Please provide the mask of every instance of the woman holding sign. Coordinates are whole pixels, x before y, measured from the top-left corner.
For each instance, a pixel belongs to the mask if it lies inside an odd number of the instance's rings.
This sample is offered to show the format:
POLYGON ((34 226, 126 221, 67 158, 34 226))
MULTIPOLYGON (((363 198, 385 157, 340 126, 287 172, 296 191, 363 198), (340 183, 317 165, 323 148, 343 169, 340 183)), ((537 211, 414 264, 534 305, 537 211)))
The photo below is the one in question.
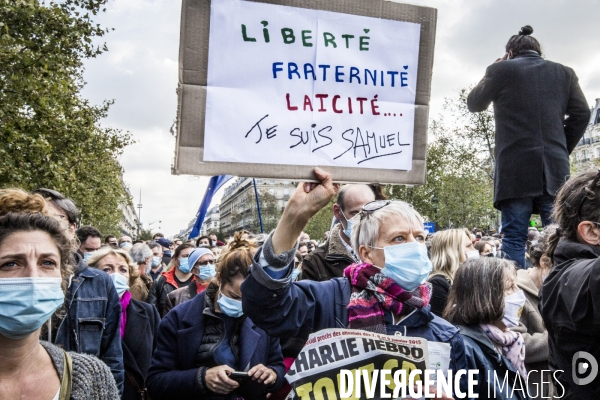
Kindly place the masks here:
MULTIPOLYGON (((383 334, 419 337, 430 341, 448 343, 451 347, 449 368, 454 370, 467 368, 462 337, 457 328, 430 312, 431 286, 426 281, 432 267, 427 255, 422 217, 409 205, 399 201, 377 200, 366 204, 355 218, 352 231, 352 247, 363 262, 347 267, 342 278, 336 278, 323 282, 304 281, 291 283, 297 238, 311 217, 327 204, 338 191, 338 186, 333 184, 332 176, 316 167, 315 174, 319 183, 302 183, 288 202, 278 226, 255 256, 252 272, 242 285, 243 308, 253 321, 270 335, 278 337, 298 337, 329 328, 346 328, 366 330, 383 334)), ((463 390, 466 386, 466 378, 460 385, 463 390)))

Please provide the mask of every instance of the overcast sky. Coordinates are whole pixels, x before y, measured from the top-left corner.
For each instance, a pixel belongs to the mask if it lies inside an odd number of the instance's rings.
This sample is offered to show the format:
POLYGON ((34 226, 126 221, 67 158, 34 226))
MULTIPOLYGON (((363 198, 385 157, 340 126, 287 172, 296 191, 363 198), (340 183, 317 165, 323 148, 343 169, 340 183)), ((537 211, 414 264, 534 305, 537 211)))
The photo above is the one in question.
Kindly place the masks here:
MULTIPOLYGON (((85 79, 88 83, 82 94, 98 105, 103 99, 114 99, 115 103, 103 124, 131 132, 137 143, 127 148, 121 159, 125 172, 124 178, 134 197, 134 204, 138 204, 141 188, 143 205, 141 217, 145 227, 156 220, 150 227, 155 231, 160 227, 162 232, 170 236, 185 228, 194 217, 207 185, 209 177, 175 176, 170 174, 176 139, 168 132, 176 115, 176 97, 181 0, 110 0, 106 12, 97 20, 101 25, 116 29, 104 37, 110 51, 86 63, 85 79)), ((502 55, 508 38, 527 23, 535 29, 533 34, 541 43, 545 58, 573 67, 591 107, 600 95, 600 43, 598 27, 598 0, 567 1, 563 0, 414 0, 409 3, 438 8, 438 16, 430 118, 441 113, 444 98, 454 95, 458 89, 477 83, 484 73, 486 66, 502 55)))

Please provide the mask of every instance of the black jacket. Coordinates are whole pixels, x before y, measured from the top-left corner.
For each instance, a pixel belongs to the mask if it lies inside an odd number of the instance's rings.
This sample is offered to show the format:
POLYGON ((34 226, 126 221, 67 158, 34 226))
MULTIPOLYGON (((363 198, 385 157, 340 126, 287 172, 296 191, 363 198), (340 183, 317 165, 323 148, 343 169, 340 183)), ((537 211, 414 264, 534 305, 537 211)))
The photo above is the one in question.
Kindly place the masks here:
POLYGON ((332 230, 328 239, 323 245, 318 247, 304 258, 302 265, 302 269, 301 280, 328 281, 329 279, 343 277, 343 272, 346 267, 353 263, 357 262, 347 250, 340 236, 340 230, 341 224, 337 224, 332 230))
MULTIPOLYGON (((204 376, 206 370, 196 365, 196 357, 204 336, 206 302, 203 292, 193 299, 177 306, 161 321, 157 338, 157 346, 147 380, 150 397, 154 400, 205 399, 214 394, 205 387, 204 376)), ((238 364, 251 367, 262 364, 272 369, 278 374, 276 383, 268 388, 253 381, 248 382, 226 397, 233 398, 238 392, 244 399, 261 400, 266 399, 266 391, 276 391, 284 381, 285 370, 278 339, 270 337, 253 323, 250 318, 246 317, 240 329, 240 351, 238 364)))
POLYGON ((430 302, 431 307, 431 311, 437 316, 442 317, 444 309, 445 309, 451 288, 451 284, 449 280, 444 276, 440 274, 429 276, 428 281, 432 286, 432 292, 430 302))
MULTIPOLYGON (((567 394, 562 398, 595 399, 600 398, 600 374, 588 385, 576 385, 573 379, 572 361, 575 353, 582 351, 589 353, 595 358, 596 362, 600 362, 600 251, 592 246, 562 239, 559 243, 555 252, 555 265, 541 289, 539 306, 548 334, 550 352, 549 357, 549 364, 552 369, 564 371, 557 375, 559 383, 563 386, 567 394)), ((562 388, 557 385, 557 395, 561 396, 562 388)))
POLYGON ((542 196, 545 191, 553 197, 569 176, 569 156, 582 136, 590 118, 590 110, 573 70, 560 64, 545 60, 535 52, 527 52, 507 61, 498 62, 489 66, 484 77, 469 94, 467 104, 471 112, 482 112, 493 102, 496 129, 495 142, 495 178, 494 207, 500 208, 499 202, 507 199, 542 196))
POLYGON ((145 388, 145 382, 152 359, 153 351, 156 345, 156 336, 160 319, 156 308, 152 305, 137 300, 131 299, 126 311, 127 313, 125 332, 122 342, 123 356, 123 360, 126 372, 124 388, 123 400, 135 400, 142 399, 137 389, 132 382, 131 379, 135 380, 137 387, 141 389, 145 388))

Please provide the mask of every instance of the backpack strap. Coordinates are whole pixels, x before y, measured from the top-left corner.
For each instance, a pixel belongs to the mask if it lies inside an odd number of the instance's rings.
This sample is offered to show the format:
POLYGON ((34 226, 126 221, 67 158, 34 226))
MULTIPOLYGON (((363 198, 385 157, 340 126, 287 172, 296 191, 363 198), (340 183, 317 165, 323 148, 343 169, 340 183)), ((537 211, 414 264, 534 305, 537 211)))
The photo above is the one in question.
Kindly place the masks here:
POLYGON ((73 371, 72 358, 67 352, 63 350, 63 371, 62 378, 59 395, 59 400, 70 400, 71 396, 72 389, 73 371))
POLYGON ((140 387, 137 380, 134 376, 130 371, 126 369, 125 372, 130 382, 134 389, 138 394, 139 395, 139 399, 144 400, 151 400, 149 399, 147 390, 145 387, 143 388, 140 387))

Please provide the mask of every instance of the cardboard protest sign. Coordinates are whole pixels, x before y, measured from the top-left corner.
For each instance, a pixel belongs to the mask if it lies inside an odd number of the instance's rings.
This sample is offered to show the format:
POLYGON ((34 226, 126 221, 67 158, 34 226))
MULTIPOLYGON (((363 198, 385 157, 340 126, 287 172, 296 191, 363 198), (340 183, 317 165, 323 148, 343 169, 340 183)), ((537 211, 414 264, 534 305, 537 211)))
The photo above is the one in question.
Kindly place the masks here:
MULTIPOLYGON (((298 398, 304 400, 317 399, 332 399, 347 398, 356 400, 361 399, 379 399, 381 394, 381 384, 385 386, 388 393, 392 394, 397 386, 392 377, 397 371, 402 370, 406 381, 412 371, 424 371, 430 367, 427 340, 420 338, 383 335, 370 332, 344 329, 326 329, 311 335, 304 348, 290 368, 286 377, 298 398), (381 370, 390 371, 386 378, 391 382, 382 382, 381 370), (358 377, 363 380, 358 384, 358 377)), ((416 379, 421 380, 420 374, 416 379)))
POLYGON ((265 1, 221 0, 207 0, 183 0, 180 52, 180 77, 177 146, 174 173, 213 175, 222 173, 270 178, 306 179, 312 177, 312 167, 319 165, 332 172, 337 181, 424 184, 428 109, 435 33, 436 9, 376 0, 328 0, 305 2, 298 0, 265 1))

